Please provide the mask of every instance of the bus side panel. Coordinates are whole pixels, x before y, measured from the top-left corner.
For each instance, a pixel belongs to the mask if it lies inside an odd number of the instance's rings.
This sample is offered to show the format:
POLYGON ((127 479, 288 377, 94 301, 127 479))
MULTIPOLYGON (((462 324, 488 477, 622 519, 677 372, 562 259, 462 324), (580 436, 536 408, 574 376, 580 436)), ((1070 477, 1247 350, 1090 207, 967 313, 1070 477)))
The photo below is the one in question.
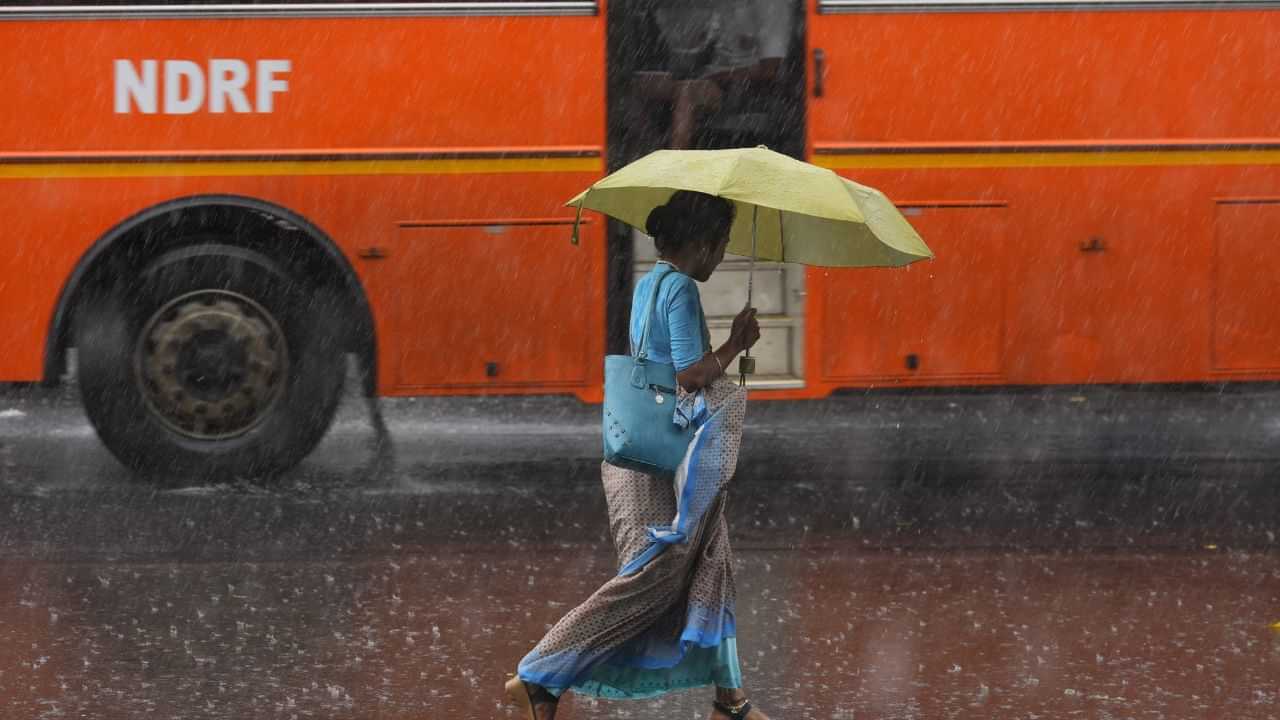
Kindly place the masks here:
MULTIPOLYGON (((594 17, 352 18, 338 19, 289 18, 172 20, 20 21, 0 23, 0 59, 18 71, 0 74, 0 97, 22 112, 0 113, 0 152, 65 152, 171 150, 469 148, 598 144, 603 137, 603 18, 594 17), (144 113, 136 101, 127 104, 128 112, 116 112, 116 60, 128 61, 136 74, 144 74, 146 60, 157 61, 156 112, 144 113), (203 101, 184 113, 166 112, 166 62, 192 62, 204 79, 203 101), (249 112, 237 112, 234 93, 222 93, 223 111, 215 111, 209 80, 213 60, 241 61, 248 75, 242 94, 249 112), (265 61, 288 63, 267 77, 265 61), (270 90, 266 82, 286 83, 287 89, 270 90)), ((174 100, 190 94, 185 78, 174 100)))
MULTIPOLYGON (((413 382, 415 373, 426 372, 404 361, 428 346, 435 351, 418 359, 447 358, 474 371, 497 359, 504 368, 525 367, 517 388, 508 373, 485 379, 484 386, 516 392, 573 391, 592 398, 600 379, 603 314, 603 239, 599 222, 583 226, 580 246, 570 245, 568 224, 539 228, 529 244, 507 243, 499 258, 476 257, 475 248, 460 256, 442 253, 428 241, 432 231, 401 229, 396 220, 418 216, 421 193, 476 190, 497 206, 516 207, 528 202, 528 185, 541 182, 550 196, 543 213, 558 211, 559 200, 596 178, 596 173, 567 173, 553 177, 455 178, 451 176, 386 177, 146 178, 71 179, 57 181, 6 181, 11 193, 0 200, 13 219, 1 232, 10 251, 0 254, 0 325, 5 331, 4 352, 0 352, 0 377, 7 381, 40 381, 44 344, 59 292, 88 245, 52 242, 62 235, 96 239, 132 212, 179 197, 227 193, 255 198, 297 211, 338 241, 368 293, 377 324, 382 392, 419 395, 429 383, 413 382), (429 319, 444 300, 468 311, 475 324, 447 335, 429 319), (550 330, 565 343, 553 355, 521 361, 493 355, 498 346, 525 352, 545 342, 550 330), (502 294, 531 300, 516 316, 493 312, 492 298, 502 294), (362 248, 383 248, 385 260, 357 257, 362 248), (564 298, 564 306, 549 309, 541 305, 547 297, 564 298), (62 202, 73 203, 77 213, 68 215, 62 202), (59 223, 56 234, 47 229, 52 221, 59 223), (442 296, 441 279, 452 289, 442 296)), ((485 239, 502 238, 503 225, 470 229, 485 239)), ((446 392, 456 379, 436 380, 432 392, 446 392)), ((513 227, 511 237, 527 237, 531 229, 513 227)), ((484 389, 473 384, 466 392, 484 389)))
POLYGON ((1280 370, 1280 297, 1280 228, 1280 198, 1220 202, 1216 209, 1214 234, 1213 363, 1215 370, 1232 373, 1280 370))
MULTIPOLYGON (((259 198, 298 212, 326 232, 352 261, 375 313, 382 392, 575 392, 586 399, 598 396, 603 348, 603 239, 598 225, 584 227, 581 246, 572 246, 564 201, 603 173, 603 21, 599 18, 500 18, 179 20, 0 23, 0 63, 21 68, 23 57, 51 57, 22 76, 0 76, 0 91, 29 112, 0 114, 0 210, 7 219, 0 235, 0 330, 4 335, 0 380, 38 380, 48 325, 60 292, 82 255, 112 226, 146 207, 191 194, 233 194, 259 198), (189 114, 115 113, 112 68, 115 59, 188 59, 207 68, 212 58, 288 60, 287 90, 274 94, 272 112, 214 113, 207 103, 189 114), (586 359, 553 356, 507 363, 527 368, 522 376, 486 375, 481 383, 447 377, 427 388, 408 363, 431 362, 405 348, 436 347, 469 369, 485 368, 496 344, 525 348, 547 322, 586 359), (423 225, 488 228, 532 221, 546 225, 538 242, 506 244, 499 263, 479 264, 482 258, 421 242, 423 225), (562 298, 570 307, 552 309, 536 303, 523 315, 488 314, 465 329, 434 326, 425 310, 438 305, 440 280, 451 282, 448 298, 459 306, 482 307, 499 292, 562 298), (548 257, 562 261, 561 272, 547 271, 548 257), (431 272, 409 273, 407 267, 429 267, 431 272)), ((258 95, 251 80, 245 94, 254 102, 258 95)))
MULTIPOLYGON (((914 304, 938 308, 931 317, 868 326, 864 331, 900 355, 912 343, 935 348, 954 359, 966 343, 986 346, 986 335, 972 336, 993 308, 958 291, 965 280, 1003 292, 1005 332, 997 375, 930 375, 923 361, 915 371, 895 356, 897 372, 847 359, 838 372, 811 357, 811 375, 838 385, 1012 383, 1163 382, 1205 381, 1219 375, 1211 353, 1214 334, 1213 297, 1222 291, 1222 277, 1214 274, 1215 215, 1219 198, 1273 196, 1280 191, 1279 154, 1265 147, 1280 140, 1280 73, 1267 62, 1278 14, 1252 11, 1023 13, 815 15, 809 44, 825 51, 824 97, 810 99, 810 148, 814 161, 883 190, 906 206, 1002 206, 1004 260, 957 255, 951 239, 973 233, 970 223, 992 221, 950 212, 953 225, 919 225, 939 257, 917 269, 932 278, 914 293, 914 304), (1196 62, 1208 53, 1215 63, 1196 62)), ((865 314, 837 284, 850 280, 816 271, 810 291, 829 327, 865 314)), ((866 296, 896 297, 900 270, 859 272, 857 279, 866 296)), ((1267 336, 1260 344, 1280 345, 1257 303, 1236 302, 1234 321, 1267 336)), ((815 323, 809 345, 837 357, 857 352, 842 335, 824 336, 815 323)), ((1272 366, 1257 365, 1233 377, 1256 379, 1280 377, 1272 366)), ((1262 292, 1258 275, 1238 296, 1262 292)), ((1264 245, 1261 236, 1241 246, 1264 245)))
POLYGON ((825 97, 812 100, 809 121, 813 142, 940 142, 1206 138, 1274 138, 1280 128, 1280 68, 1274 60, 1279 18, 1275 11, 1232 11, 980 12, 817 15, 810 20, 810 45, 825 50, 825 97))
POLYGON ((999 375, 1001 368, 1005 318, 1005 272, 1011 261, 1003 226, 1006 207, 933 207, 903 209, 939 259, 891 271, 867 268, 822 270, 823 301, 828 308, 839 308, 840 312, 826 314, 820 331, 827 346, 842 350, 821 354, 822 377, 834 380, 883 379, 910 377, 942 380, 999 375))
POLYGON ((121 206, 120 195, 107 195, 108 186, 100 183, 95 188, 51 179, 11 179, 4 176, 5 166, 0 164, 0 216, 6 220, 0 226, 0 382, 34 382, 42 379, 45 344, 59 295, 81 255, 87 251, 91 243, 120 219, 138 209, 137 205, 121 206))

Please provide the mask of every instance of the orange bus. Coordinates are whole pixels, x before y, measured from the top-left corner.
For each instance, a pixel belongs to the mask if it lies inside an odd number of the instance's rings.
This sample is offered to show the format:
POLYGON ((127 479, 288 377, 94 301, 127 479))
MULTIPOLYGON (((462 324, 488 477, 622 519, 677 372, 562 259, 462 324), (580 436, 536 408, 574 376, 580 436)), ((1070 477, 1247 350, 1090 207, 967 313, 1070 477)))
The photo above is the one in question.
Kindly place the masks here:
MULTIPOLYGON (((588 403, 601 400, 602 355, 624 348, 631 279, 653 262, 652 242, 594 217, 574 247, 564 201, 606 172, 659 146, 714 147, 765 143, 885 190, 938 253, 935 261, 895 271, 756 267, 763 336, 752 390, 757 397, 815 399, 843 387, 1265 380, 1280 377, 1280 316, 1275 313, 1280 262, 1280 68, 1272 60, 1280 27, 1275 0, 632 0, 477 1, 471 2, 0 3, 0 214, 0 382, 58 382, 74 347, 85 411, 112 452, 131 467, 249 474, 287 467, 308 453, 328 427, 339 397, 346 354, 355 354, 367 395, 571 393, 588 403)), ((702 293, 717 336, 743 301, 745 263, 729 261, 702 293)))

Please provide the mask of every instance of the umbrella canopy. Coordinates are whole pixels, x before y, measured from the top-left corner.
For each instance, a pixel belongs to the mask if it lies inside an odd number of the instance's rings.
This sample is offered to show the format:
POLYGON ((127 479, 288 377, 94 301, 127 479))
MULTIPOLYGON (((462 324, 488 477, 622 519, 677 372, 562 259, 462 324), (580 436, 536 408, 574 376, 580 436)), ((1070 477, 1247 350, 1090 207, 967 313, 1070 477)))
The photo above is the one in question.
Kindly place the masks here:
POLYGON ((692 190, 732 200, 737 206, 737 216, 730 232, 729 253, 765 260, 831 267, 902 266, 934 255, 896 207, 881 192, 846 179, 830 171, 761 147, 723 150, 658 150, 600 180, 566 204, 571 208, 597 210, 643 231, 651 209, 663 204, 678 190, 692 190))

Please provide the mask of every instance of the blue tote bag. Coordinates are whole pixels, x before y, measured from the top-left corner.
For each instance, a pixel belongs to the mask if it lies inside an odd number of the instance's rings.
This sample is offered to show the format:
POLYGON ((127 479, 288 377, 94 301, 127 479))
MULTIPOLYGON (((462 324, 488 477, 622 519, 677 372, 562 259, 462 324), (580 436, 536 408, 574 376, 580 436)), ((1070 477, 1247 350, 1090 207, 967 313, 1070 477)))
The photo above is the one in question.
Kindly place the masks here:
POLYGON ((655 283, 647 304, 647 311, 638 348, 633 355, 611 355, 606 357, 603 417, 604 460, 612 465, 653 474, 673 473, 683 460, 694 433, 692 424, 682 429, 673 420, 677 396, 676 370, 673 364, 655 362, 648 359, 649 328, 652 322, 661 285, 672 272, 668 271, 655 283))

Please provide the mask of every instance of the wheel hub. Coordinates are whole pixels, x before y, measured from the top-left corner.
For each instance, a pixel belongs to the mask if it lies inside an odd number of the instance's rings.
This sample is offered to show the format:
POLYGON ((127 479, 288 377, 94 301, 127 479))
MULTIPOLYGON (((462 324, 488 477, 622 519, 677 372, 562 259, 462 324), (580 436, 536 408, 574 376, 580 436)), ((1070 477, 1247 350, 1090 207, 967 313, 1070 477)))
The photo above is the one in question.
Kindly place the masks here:
POLYGON ((275 319, 252 299, 226 290, 202 290, 175 298, 155 313, 144 327, 135 356, 139 382, 150 410, 170 428, 195 439, 223 439, 247 432, 265 417, 278 399, 289 369, 284 335, 275 319))

